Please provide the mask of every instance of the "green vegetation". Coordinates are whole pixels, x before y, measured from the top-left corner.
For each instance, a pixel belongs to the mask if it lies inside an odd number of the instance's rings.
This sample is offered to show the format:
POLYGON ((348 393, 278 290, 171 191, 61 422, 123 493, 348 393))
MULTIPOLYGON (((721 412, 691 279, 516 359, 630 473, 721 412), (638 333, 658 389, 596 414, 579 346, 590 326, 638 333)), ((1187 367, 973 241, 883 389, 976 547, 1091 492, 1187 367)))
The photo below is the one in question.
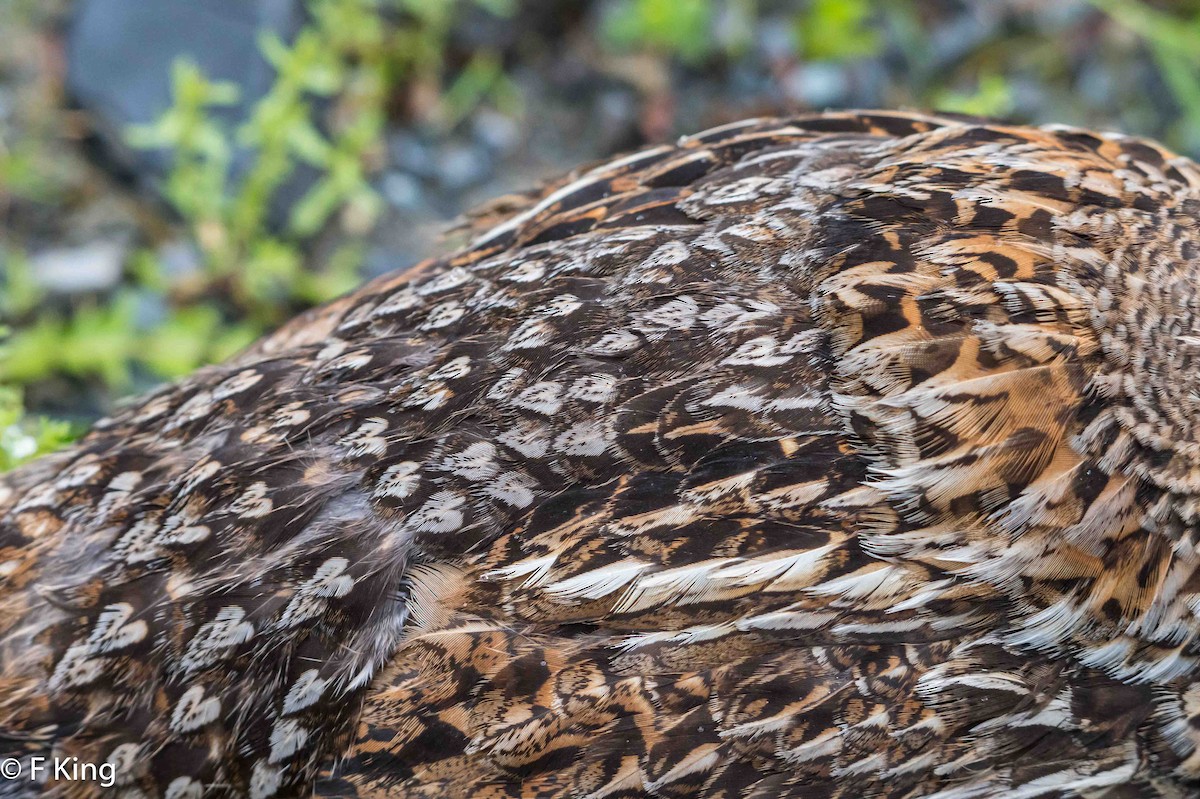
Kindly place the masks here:
MULTIPOLYGON (((237 86, 209 81, 192 63, 176 63, 173 78, 175 105, 156 123, 129 132, 134 146, 168 148, 176 164, 164 189, 203 253, 208 281, 200 293, 219 283, 234 306, 225 315, 246 320, 251 337, 276 324, 298 307, 316 304, 344 292, 357 282, 356 238, 374 225, 381 201, 368 180, 383 135, 386 103, 403 82, 441 80, 441 55, 453 19, 463 2, 406 0, 399 5, 410 14, 402 24, 385 25, 379 0, 308 0, 312 20, 289 45, 271 33, 262 35, 259 48, 277 73, 273 86, 236 130, 224 130, 209 114, 212 108, 237 102, 237 86), (314 170, 317 177, 291 208, 284 232, 272 233, 266 221, 278 192, 302 164, 314 170), (305 245, 332 223, 348 234, 342 248, 318 268, 302 256, 305 245), (250 164, 239 176, 233 173, 234 150, 239 147, 250 154, 250 164), (319 113, 318 104, 332 102, 332 111, 319 113)), ((458 120, 499 88, 502 81, 494 55, 477 52, 432 112, 441 120, 458 120)), ((498 14, 510 12, 508 4, 497 0, 475 0, 498 14)))
POLYGON ((675 56, 690 64, 695 64, 710 56, 714 50, 713 24, 715 4, 710 0, 625 0, 614 6, 606 20, 604 34, 613 45, 623 50, 648 49, 675 56))
POLYGON ((796 36, 801 54, 805 57, 817 60, 847 60, 875 56, 881 51, 884 41, 879 31, 872 0, 815 0, 809 8, 796 17, 796 36))
POLYGON ((1196 47, 1200 39, 1200 10, 1188 3, 1183 4, 1182 13, 1169 14, 1138 0, 1088 0, 1094 5, 1144 41, 1164 81, 1167 85, 1181 113, 1168 132, 1168 137, 1190 148, 1200 147, 1200 48, 1196 47))
POLYGON ((25 413, 21 392, 10 386, 0 386, 0 472, 8 470, 22 463, 55 450, 72 440, 70 425, 64 422, 48 420, 42 417, 33 417, 25 413))
MULTIPOLYGON (((751 43, 745 35, 729 35, 730 30, 745 34, 764 10, 756 0, 617 0, 605 18, 603 33, 606 43, 619 52, 642 50, 673 57, 690 66, 697 66, 718 55, 737 58, 751 43)), ((792 36, 797 53, 808 59, 850 60, 878 55, 885 43, 877 28, 877 0, 813 0, 807 3, 786 4, 799 7, 790 14, 793 21, 792 36)))

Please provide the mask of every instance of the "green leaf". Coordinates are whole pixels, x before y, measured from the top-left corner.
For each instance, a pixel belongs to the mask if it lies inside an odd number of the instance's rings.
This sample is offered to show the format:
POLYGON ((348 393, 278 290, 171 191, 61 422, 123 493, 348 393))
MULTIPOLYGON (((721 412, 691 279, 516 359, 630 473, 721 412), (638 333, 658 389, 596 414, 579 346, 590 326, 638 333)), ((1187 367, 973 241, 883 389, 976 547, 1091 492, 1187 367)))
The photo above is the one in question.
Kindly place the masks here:
POLYGON ((625 0, 616 4, 605 20, 603 31, 606 37, 618 47, 650 49, 677 56, 685 62, 694 63, 700 62, 712 52, 711 24, 714 13, 711 0, 625 0))
POLYGON ((253 243, 251 252, 241 275, 241 283, 248 295, 258 304, 271 307, 278 306, 281 300, 289 295, 292 285, 301 277, 303 266, 301 255, 293 246, 272 238, 264 237, 253 243))
POLYGON ((477 53, 472 58, 440 100, 444 126, 448 129, 454 127, 461 122, 491 94, 503 75, 502 64, 496 55, 491 53, 477 53))
POLYGON ((35 309, 44 297, 44 292, 35 279, 27 257, 21 252, 0 248, 0 255, 3 259, 3 289, 0 293, 0 310, 6 318, 21 316, 35 309))
POLYGON ((66 327, 60 318, 49 313, 38 318, 33 324, 12 332, 4 347, 4 357, 0 359, 0 382, 28 385, 53 375, 60 365, 57 354, 61 349, 66 327))
POLYGON ((269 30, 262 30, 258 36, 258 48, 265 59, 277 70, 282 71, 291 54, 291 50, 275 31, 269 30))
POLYGON ((934 107, 941 111, 993 118, 1004 117, 1013 112, 1014 102, 1011 89, 1005 77, 995 74, 986 74, 980 77, 977 90, 971 94, 946 90, 935 95, 934 107))
POLYGON ((316 183, 292 209, 290 217, 290 228, 301 236, 311 235, 317 232, 337 207, 341 198, 341 192, 336 182, 330 175, 316 183))
POLYGON ((0 472, 7 471, 27 461, 58 449, 73 439, 71 427, 68 423, 41 417, 30 417, 25 414, 22 395, 18 389, 10 386, 0 386, 0 472))
POLYGON ((311 165, 318 167, 323 167, 328 165, 332 148, 328 141, 324 138, 308 120, 303 120, 291 126, 288 131, 287 143, 292 153, 311 165))
POLYGON ((233 325, 226 325, 218 331, 208 354, 211 362, 218 362, 226 360, 249 346, 257 340, 263 331, 257 326, 248 322, 233 325))
POLYGON ((165 379, 174 379, 188 374, 206 362, 214 335, 218 332, 222 320, 218 311, 210 305, 198 305, 177 310, 145 337, 137 359, 158 376, 165 379))
POLYGON ((807 59, 841 61, 873 56, 879 53, 882 47, 882 39, 874 26, 872 2, 868 0, 814 0, 808 11, 797 18, 797 37, 802 55, 807 59))

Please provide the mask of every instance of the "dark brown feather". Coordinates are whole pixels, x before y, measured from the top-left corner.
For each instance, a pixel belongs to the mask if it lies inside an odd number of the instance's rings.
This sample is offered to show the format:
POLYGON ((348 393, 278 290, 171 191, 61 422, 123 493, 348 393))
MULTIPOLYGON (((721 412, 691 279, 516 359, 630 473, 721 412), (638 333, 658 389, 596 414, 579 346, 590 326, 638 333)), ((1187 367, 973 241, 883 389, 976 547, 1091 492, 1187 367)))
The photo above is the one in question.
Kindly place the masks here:
MULTIPOLYGON (((596 167, 489 214, 468 247, 403 275, 386 276, 293 322, 238 357, 132 403, 69 450, 4 477, 0 515, 0 757, 60 756, 117 764, 122 795, 187 799, 222 796, 560 797, 1051 798, 1188 797, 1200 790, 1197 529, 1200 518, 1200 167, 1140 139, 1061 128, 1035 129, 905 113, 847 112, 731 125, 596 167)), ((54 781, 4 784, 0 795, 94 796, 97 785, 54 781)))

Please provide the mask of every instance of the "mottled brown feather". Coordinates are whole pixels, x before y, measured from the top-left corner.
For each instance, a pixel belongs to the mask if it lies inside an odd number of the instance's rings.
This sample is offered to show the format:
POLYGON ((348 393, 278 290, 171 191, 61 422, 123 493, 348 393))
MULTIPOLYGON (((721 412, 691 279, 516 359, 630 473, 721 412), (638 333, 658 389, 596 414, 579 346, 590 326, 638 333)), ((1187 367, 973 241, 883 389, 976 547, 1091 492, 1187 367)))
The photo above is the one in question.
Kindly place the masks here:
MULTIPOLYGON (((595 167, 484 215, 470 246, 305 314, 238 357, 130 404, 69 450, 4 476, 0 500, 0 757, 69 756, 118 764, 120 795, 188 799, 223 796, 494 797, 748 797, 937 799, 1189 797, 1200 791, 1200 555, 1200 167, 1151 143, 1125 136, 899 113, 847 112, 733 124, 595 167)), ((97 796, 96 784, 0 782, 0 796, 97 796)))

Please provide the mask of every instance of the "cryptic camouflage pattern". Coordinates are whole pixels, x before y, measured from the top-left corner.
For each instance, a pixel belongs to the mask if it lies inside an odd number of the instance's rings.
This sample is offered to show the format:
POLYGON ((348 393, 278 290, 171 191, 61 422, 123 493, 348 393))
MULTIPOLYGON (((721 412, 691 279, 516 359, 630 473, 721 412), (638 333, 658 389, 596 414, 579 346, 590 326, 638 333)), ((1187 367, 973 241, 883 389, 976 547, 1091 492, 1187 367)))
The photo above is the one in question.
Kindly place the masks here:
POLYGON ((4 476, 0 489, 0 757, 68 756, 117 766, 118 783, 0 781, 0 794, 198 799, 308 795, 366 797, 1117 799, 1200 796, 1200 167, 1147 141, 1060 127, 1036 129, 902 113, 850 112, 733 124, 603 165, 492 209, 466 249, 407 274, 387 276, 294 322, 242 355, 129 405, 68 450, 4 476))

